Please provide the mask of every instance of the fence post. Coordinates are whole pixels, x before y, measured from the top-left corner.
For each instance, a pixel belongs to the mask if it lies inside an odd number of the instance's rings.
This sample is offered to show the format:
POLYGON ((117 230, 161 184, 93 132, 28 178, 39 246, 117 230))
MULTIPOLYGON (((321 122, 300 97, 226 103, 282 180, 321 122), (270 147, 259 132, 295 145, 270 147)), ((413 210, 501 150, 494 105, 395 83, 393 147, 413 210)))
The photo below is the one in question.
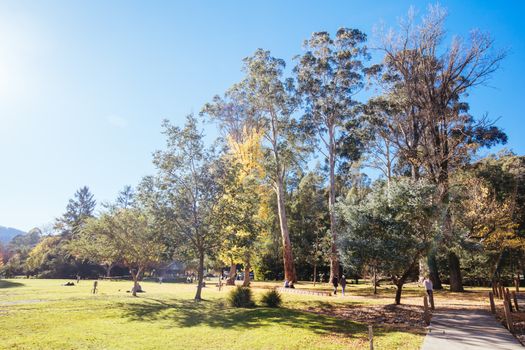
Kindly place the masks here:
POLYGON ((370 350, 372 350, 374 349, 373 342, 373 327, 370 323, 370 325, 368 325, 368 330, 370 346, 370 350))
POLYGON ((503 302, 504 307, 504 311, 507 324, 507 327, 510 332, 513 333, 513 329, 511 311, 510 313, 509 305, 507 302, 503 302))
POLYGON ((489 292, 489 297, 490 303, 491 311, 494 315, 496 312, 495 308, 494 297, 493 292, 489 292))
POLYGON ((512 302, 511 300, 511 296, 508 288, 505 288, 504 292, 504 296, 505 296, 504 300, 508 303, 510 312, 513 312, 512 302))

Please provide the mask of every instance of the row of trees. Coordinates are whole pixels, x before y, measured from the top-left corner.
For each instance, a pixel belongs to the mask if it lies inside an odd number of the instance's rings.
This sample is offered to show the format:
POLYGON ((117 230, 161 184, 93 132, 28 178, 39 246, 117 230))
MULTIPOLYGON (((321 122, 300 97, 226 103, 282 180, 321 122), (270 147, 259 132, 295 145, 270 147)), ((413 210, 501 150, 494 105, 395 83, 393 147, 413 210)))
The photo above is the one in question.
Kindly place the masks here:
POLYGON ((245 268, 245 285, 249 284, 249 272, 253 267, 258 278, 310 279, 329 271, 330 279, 343 273, 379 279, 388 278, 399 288, 395 299, 399 303, 403 284, 418 272, 430 275, 436 288, 441 288, 441 279, 447 278, 453 291, 463 290, 462 273, 472 282, 500 278, 519 268, 523 252, 523 158, 507 153, 482 159, 476 157, 478 150, 506 142, 506 135, 486 117, 476 118, 470 114, 466 97, 475 88, 486 83, 506 54, 496 50, 489 35, 473 30, 467 40, 455 37, 449 45, 444 44, 446 12, 438 6, 430 6, 427 14, 418 22, 411 13, 398 29, 382 33, 374 52, 382 54, 382 62, 371 66, 366 34, 356 29, 343 28, 334 33, 316 32, 304 44, 305 51, 296 57, 289 75, 284 61, 261 49, 243 61, 243 79, 205 105, 198 116, 189 115, 182 129, 166 121, 163 126, 167 146, 153 155, 157 173, 143 179, 136 189, 126 188, 113 205, 108 203, 96 218, 93 212, 94 204, 86 188, 77 193, 76 201, 85 204, 85 209, 76 208, 74 200, 55 227, 61 236, 48 236, 32 250, 26 264, 39 270, 42 255, 69 257, 87 268, 89 262, 105 266, 108 271, 115 265, 129 267, 135 283, 146 270, 174 257, 197 261, 199 286, 195 299, 200 299, 205 260, 229 266, 231 283, 239 263, 245 268), (204 143, 200 120, 218 124, 223 136, 208 148, 204 143), (372 183, 362 172, 366 168, 377 168, 383 176, 372 183), (377 93, 363 102, 356 98, 367 87, 377 93), (312 158, 323 160, 312 168, 312 158))

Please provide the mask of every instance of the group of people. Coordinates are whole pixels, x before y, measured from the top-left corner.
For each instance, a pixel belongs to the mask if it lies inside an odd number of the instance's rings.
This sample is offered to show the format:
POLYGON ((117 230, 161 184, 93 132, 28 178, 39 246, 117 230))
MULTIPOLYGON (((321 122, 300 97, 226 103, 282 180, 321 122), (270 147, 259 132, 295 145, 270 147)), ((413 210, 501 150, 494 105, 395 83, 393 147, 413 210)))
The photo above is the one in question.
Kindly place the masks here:
POLYGON ((340 281, 337 276, 334 275, 333 279, 332 277, 332 282, 334 289, 334 295, 338 294, 337 293, 337 289, 339 284, 341 285, 342 294, 344 297, 345 293, 345 290, 347 282, 346 279, 345 275, 342 275, 340 279, 340 281))
MULTIPOLYGON (((332 282, 334 289, 334 295, 336 295, 339 284, 341 285, 342 294, 344 297, 345 293, 346 285, 347 283, 345 275, 342 275, 340 279, 336 276, 333 277, 332 282)), ((287 278, 284 283, 284 288, 295 288, 292 281, 289 281, 287 278)))

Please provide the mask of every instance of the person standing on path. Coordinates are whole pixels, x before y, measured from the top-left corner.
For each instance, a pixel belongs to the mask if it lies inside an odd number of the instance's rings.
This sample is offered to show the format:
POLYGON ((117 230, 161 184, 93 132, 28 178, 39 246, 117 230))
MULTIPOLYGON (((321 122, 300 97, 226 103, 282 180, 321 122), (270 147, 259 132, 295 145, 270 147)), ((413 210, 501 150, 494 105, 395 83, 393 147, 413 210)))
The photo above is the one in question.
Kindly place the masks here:
POLYGON ((337 276, 334 276, 332 280, 332 282, 334 289, 334 295, 336 295, 337 294, 338 280, 337 276))
POLYGON ((433 284, 429 277, 430 276, 426 276, 425 280, 423 281, 423 285, 426 290, 427 294, 430 299, 433 299, 433 284))
POLYGON ((342 275, 340 282, 342 290, 342 294, 344 297, 345 293, 346 281, 346 279, 345 275, 342 275))

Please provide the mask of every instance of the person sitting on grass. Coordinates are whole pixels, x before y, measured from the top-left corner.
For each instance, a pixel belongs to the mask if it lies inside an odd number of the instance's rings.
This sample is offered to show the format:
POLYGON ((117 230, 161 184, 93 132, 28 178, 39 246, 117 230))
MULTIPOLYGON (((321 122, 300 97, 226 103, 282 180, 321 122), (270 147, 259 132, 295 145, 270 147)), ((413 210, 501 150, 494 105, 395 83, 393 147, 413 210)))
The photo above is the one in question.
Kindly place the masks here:
POLYGON ((290 284, 288 280, 286 279, 284 283, 284 288, 290 288, 290 284))

